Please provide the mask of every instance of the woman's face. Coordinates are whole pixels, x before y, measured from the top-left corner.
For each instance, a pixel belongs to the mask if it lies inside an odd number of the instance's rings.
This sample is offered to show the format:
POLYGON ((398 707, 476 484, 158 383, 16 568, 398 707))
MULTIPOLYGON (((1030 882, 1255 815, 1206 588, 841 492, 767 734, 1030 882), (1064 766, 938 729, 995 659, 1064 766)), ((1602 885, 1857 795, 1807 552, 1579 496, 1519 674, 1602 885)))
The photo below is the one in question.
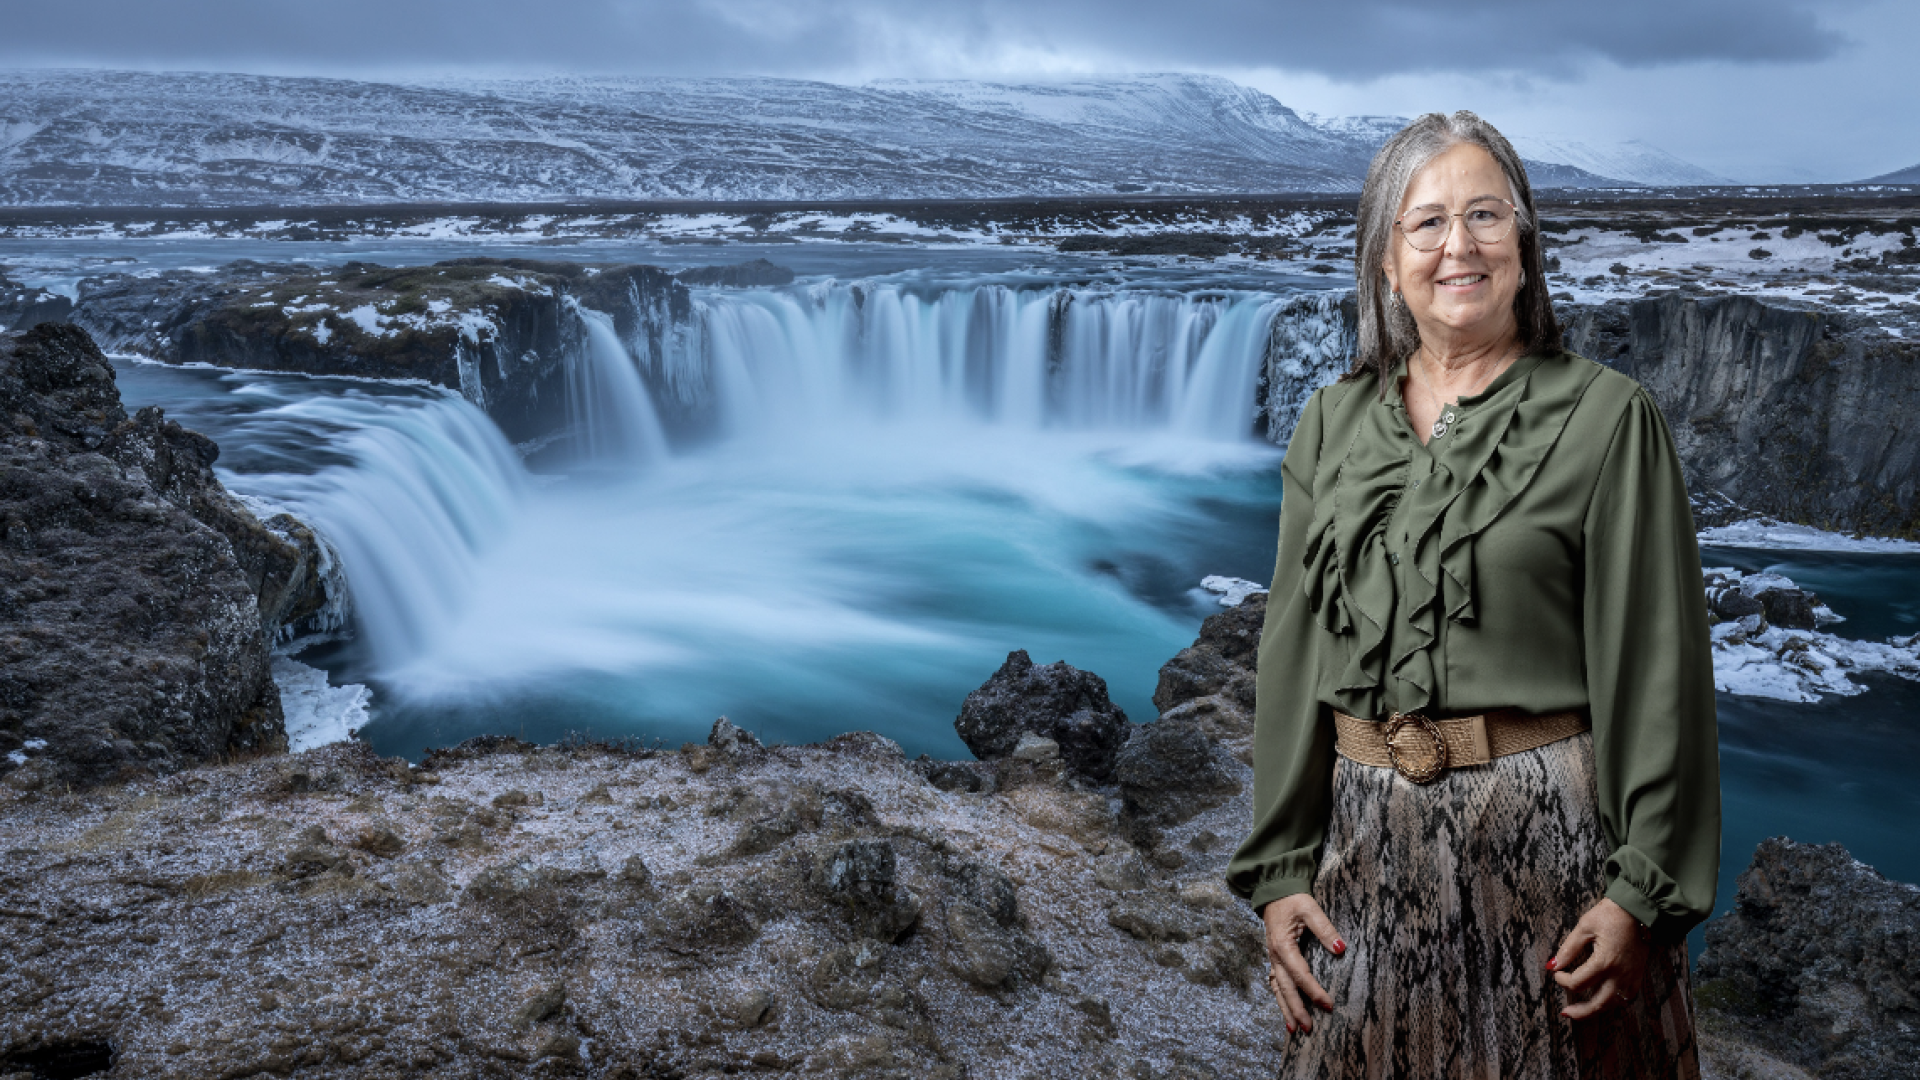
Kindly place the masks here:
POLYGON ((1396 226, 1383 268, 1392 286, 1400 291, 1426 343, 1437 345, 1468 345, 1501 341, 1513 332, 1513 306, 1520 282, 1519 229, 1517 224, 1497 243, 1476 242, 1465 225, 1467 212, 1487 200, 1501 200, 1497 208, 1504 211, 1512 190, 1494 157, 1476 145, 1460 144, 1439 155, 1414 177, 1400 206, 1399 221, 1409 223, 1436 218, 1452 223, 1444 244, 1432 251, 1417 251, 1396 226))

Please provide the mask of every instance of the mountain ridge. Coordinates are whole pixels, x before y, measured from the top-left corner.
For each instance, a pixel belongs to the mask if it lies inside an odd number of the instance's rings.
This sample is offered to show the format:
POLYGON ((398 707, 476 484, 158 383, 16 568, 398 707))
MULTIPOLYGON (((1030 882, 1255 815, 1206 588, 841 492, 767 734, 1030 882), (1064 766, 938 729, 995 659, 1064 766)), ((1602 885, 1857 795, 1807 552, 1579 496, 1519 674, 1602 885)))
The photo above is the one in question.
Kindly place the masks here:
MULTIPOLYGON (((676 199, 755 200, 1028 197, 1130 194, 1329 193, 1354 191, 1394 118, 1305 117, 1269 95, 1215 76, 1171 73, 1022 82, 885 80, 855 86, 795 79, 563 77, 394 83, 236 74, 70 71, 0 72, 0 206, 205 206, 676 199)), ((1635 182, 1569 163, 1529 162, 1539 187, 1631 187, 1635 182)))
POLYGON ((1860 183, 1920 184, 1920 162, 1908 167, 1860 181, 1860 183))

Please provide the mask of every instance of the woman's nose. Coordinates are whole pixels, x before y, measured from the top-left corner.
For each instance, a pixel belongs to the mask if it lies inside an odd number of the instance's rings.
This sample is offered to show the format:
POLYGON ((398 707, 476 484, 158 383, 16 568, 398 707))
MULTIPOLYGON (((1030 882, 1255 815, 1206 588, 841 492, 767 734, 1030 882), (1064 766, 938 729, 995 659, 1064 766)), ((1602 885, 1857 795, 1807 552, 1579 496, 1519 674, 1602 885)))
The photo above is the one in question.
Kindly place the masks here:
POLYGON ((1450 219, 1450 228, 1443 249, 1444 256, 1459 258, 1477 251, 1477 245, 1465 223, 1464 217, 1457 216, 1450 219))

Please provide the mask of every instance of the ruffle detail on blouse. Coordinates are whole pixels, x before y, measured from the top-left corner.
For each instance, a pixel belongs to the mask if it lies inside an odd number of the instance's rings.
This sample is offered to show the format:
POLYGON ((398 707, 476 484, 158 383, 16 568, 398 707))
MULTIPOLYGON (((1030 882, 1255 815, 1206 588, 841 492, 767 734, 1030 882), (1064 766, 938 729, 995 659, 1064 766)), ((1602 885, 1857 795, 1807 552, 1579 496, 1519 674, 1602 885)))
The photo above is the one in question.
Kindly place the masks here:
POLYGON ((1529 367, 1486 400, 1471 404, 1446 438, 1451 440, 1418 490, 1406 490, 1415 439, 1398 404, 1368 401, 1353 441, 1332 479, 1331 498, 1316 498, 1302 585, 1320 626, 1331 634, 1355 636, 1337 683, 1320 689, 1354 716, 1381 715, 1388 670, 1403 687, 1394 696, 1407 711, 1431 705, 1436 684, 1432 649, 1438 638, 1440 617, 1469 625, 1475 617, 1473 538, 1495 521, 1530 484, 1599 368, 1548 356, 1515 361, 1529 367), (1403 498, 1407 541, 1399 556, 1410 563, 1406 596, 1398 596, 1387 528, 1403 498), (1403 648, 1388 666, 1384 655, 1390 618, 1404 619, 1403 648))
MULTIPOLYGON (((1334 692, 1342 702, 1376 695, 1386 673, 1386 637, 1396 598, 1392 569, 1388 563, 1385 530, 1409 478, 1413 435, 1403 424, 1374 430, 1363 423, 1328 477, 1316 477, 1315 491, 1330 491, 1329 497, 1316 499, 1303 566, 1302 588, 1319 625, 1330 634, 1354 636, 1334 692)), ((1388 411, 1368 404, 1368 412, 1388 411)))

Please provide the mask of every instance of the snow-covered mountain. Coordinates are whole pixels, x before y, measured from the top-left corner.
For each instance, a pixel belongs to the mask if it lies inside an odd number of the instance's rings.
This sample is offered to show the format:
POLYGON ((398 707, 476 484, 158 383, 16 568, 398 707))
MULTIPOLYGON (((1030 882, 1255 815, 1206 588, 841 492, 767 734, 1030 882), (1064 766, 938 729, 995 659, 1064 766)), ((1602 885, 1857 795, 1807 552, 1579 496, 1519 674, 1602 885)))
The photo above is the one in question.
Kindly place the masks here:
POLYGON ((1561 136, 1531 136, 1522 134, 1510 138, 1515 148, 1526 160, 1555 163, 1637 184, 1661 187, 1726 184, 1732 182, 1642 141, 1632 140, 1611 146, 1594 144, 1561 136))
POLYGON ((1916 164, 1907 168, 1898 170, 1862 181, 1864 183, 1905 184, 1920 184, 1920 164, 1916 164))
MULTIPOLYGON (((1730 182, 1637 139, 1613 146, 1599 146, 1566 137, 1541 137, 1509 133, 1510 140, 1527 165, 1530 178, 1536 187, 1583 187, 1609 183, 1663 187, 1722 184, 1730 182)), ((1355 138, 1376 148, 1407 124, 1411 118, 1395 116, 1324 117, 1305 112, 1301 118, 1328 133, 1355 138)))
MULTIPOLYGON (((1356 190, 1374 149, 1398 125, 1394 118, 1305 119, 1264 93, 1209 75, 1139 75, 1027 84, 890 80, 857 86, 779 79, 564 78, 400 84, 227 74, 62 71, 0 73, 0 205, 288 205, 445 202, 540 202, 590 199, 851 200, 1159 193, 1328 192, 1356 190)), ((1540 186, 1616 183, 1576 162, 1535 176, 1540 186)))

